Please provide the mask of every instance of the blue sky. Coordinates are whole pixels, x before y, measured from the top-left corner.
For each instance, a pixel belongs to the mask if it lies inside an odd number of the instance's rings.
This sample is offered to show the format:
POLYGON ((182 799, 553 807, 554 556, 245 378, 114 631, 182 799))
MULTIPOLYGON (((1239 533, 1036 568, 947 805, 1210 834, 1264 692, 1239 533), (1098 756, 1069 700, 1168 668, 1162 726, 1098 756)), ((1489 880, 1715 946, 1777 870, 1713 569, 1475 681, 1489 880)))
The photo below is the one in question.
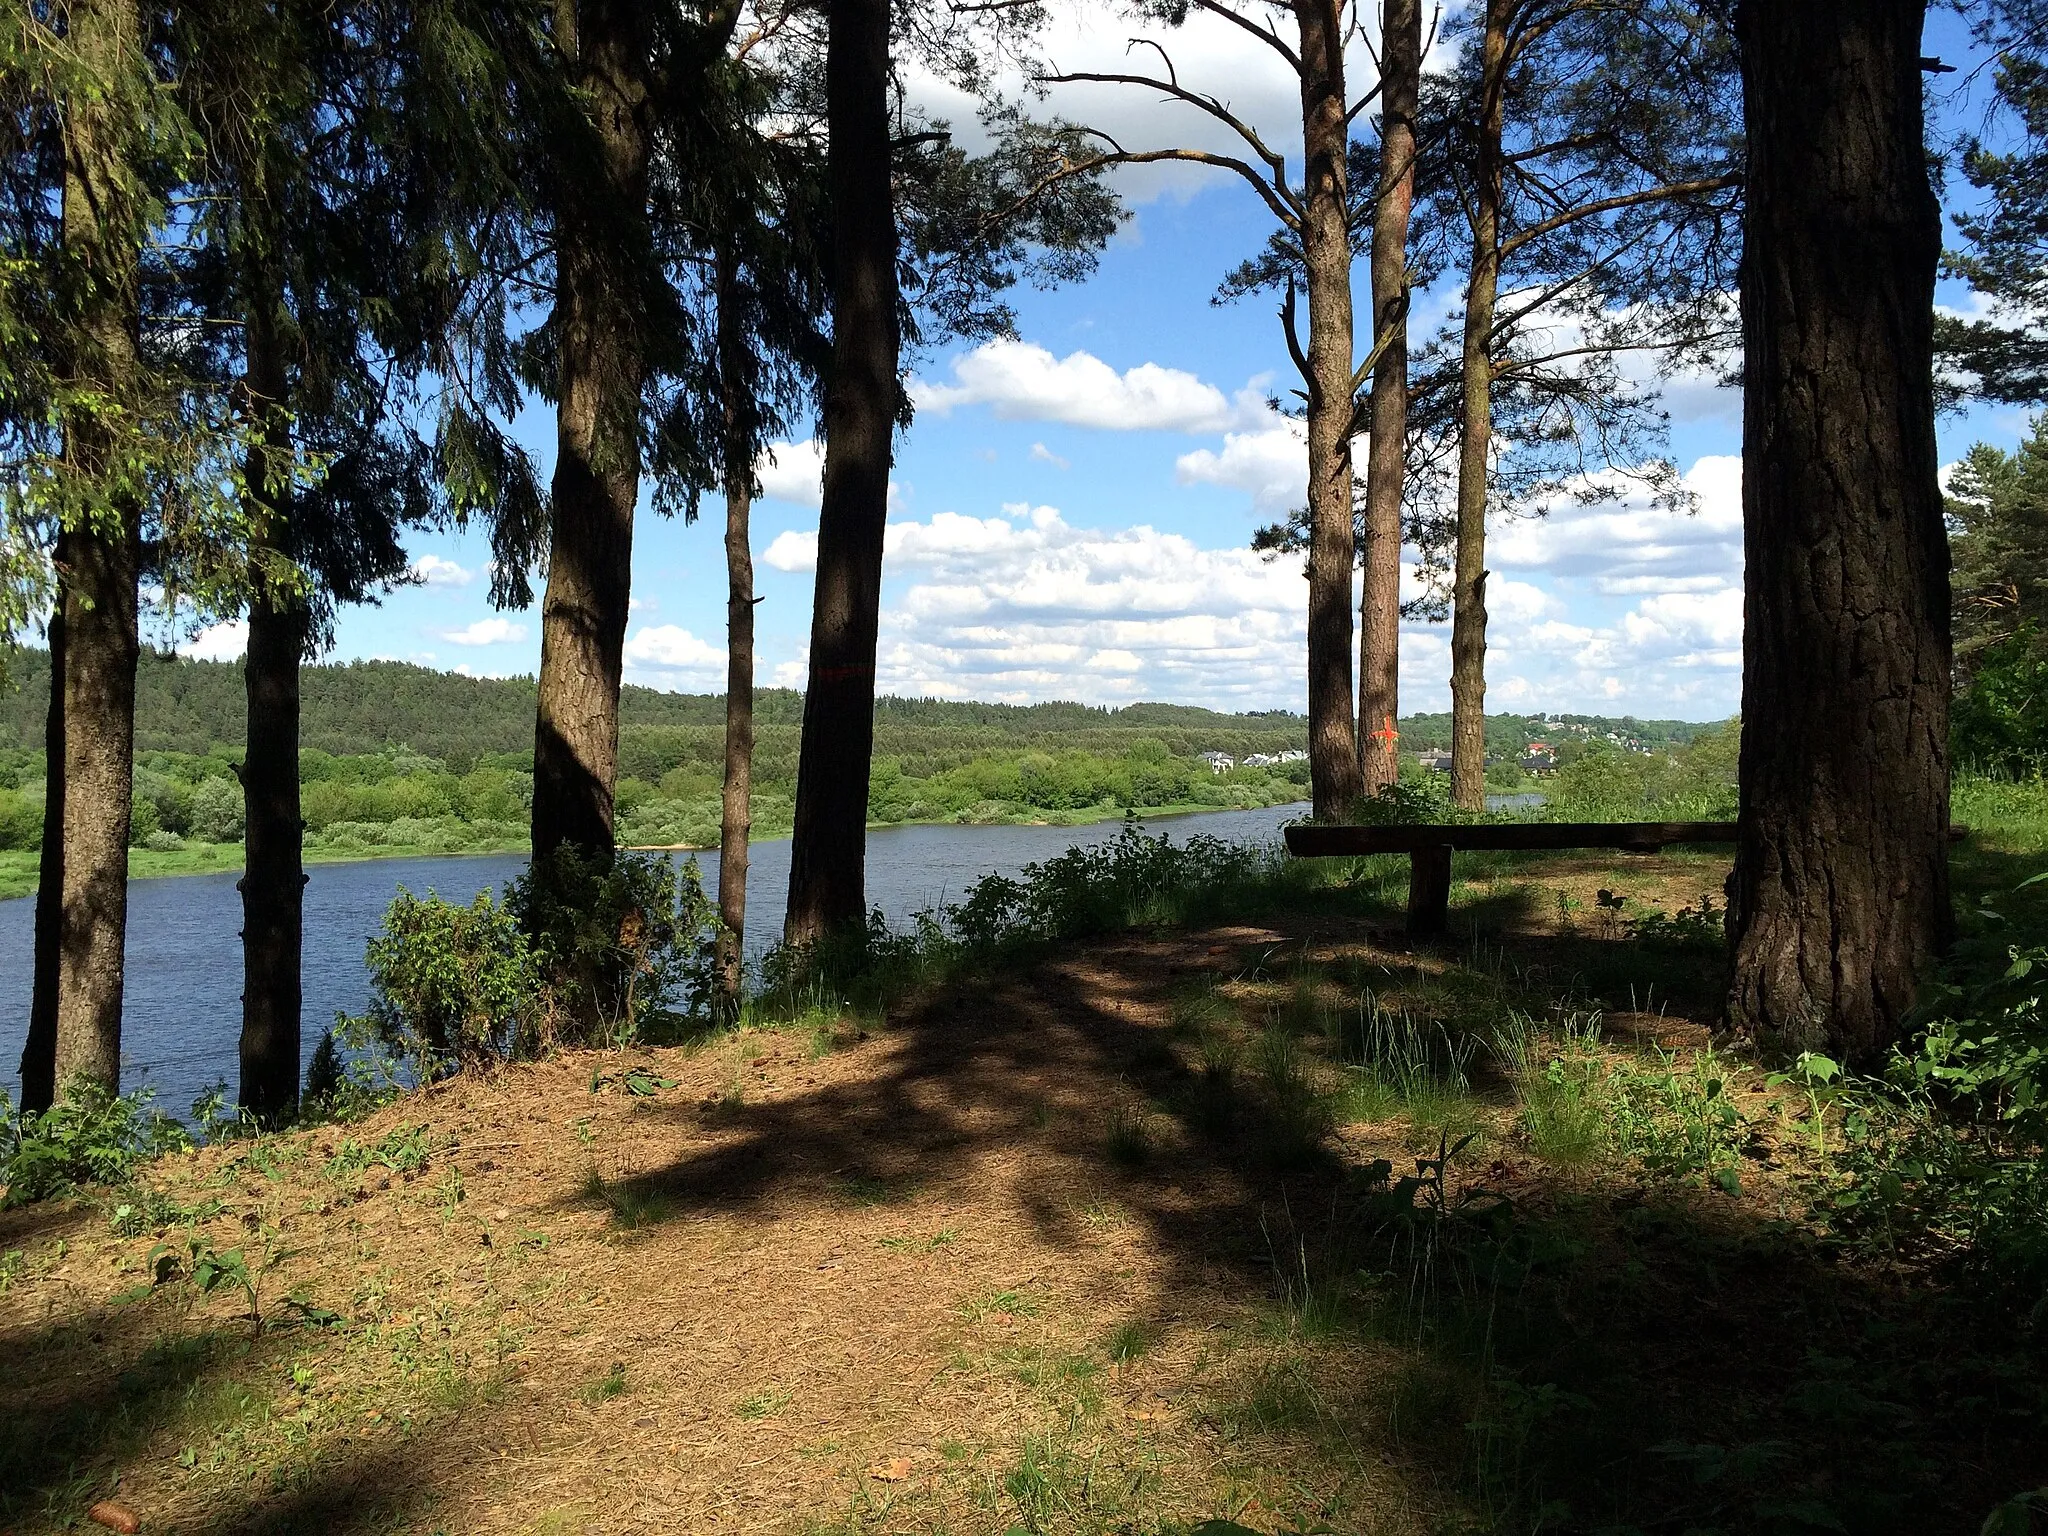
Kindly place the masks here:
MULTIPOLYGON (((1015 341, 941 348, 914 361, 915 423, 898 441, 877 678, 883 692, 994 700, 1179 701, 1229 709, 1302 708, 1303 584, 1298 560, 1263 561, 1247 547, 1253 529, 1299 502, 1306 467, 1297 428, 1265 406, 1288 366, 1270 301, 1213 307, 1217 279, 1264 241, 1271 215, 1228 173, 1181 167, 1136 173, 1124 184, 1132 216, 1089 281, 1051 292, 1021 291, 1015 341)), ((1693 378, 1669 389, 1673 453, 1697 499, 1690 516, 1626 501, 1497 520, 1491 531, 1489 710, 1556 710, 1713 720, 1734 713, 1740 697, 1740 396, 1693 378)), ((334 657, 390 657, 489 674, 531 673, 538 665, 538 613, 491 610, 483 537, 443 534, 416 540, 418 583, 340 617, 334 657)), ((690 692, 722 688, 724 582, 719 501, 692 527, 644 511, 637 525, 627 679, 690 692)), ((767 494, 755 507, 760 682, 802 685, 815 531, 817 444, 801 439, 762 468, 767 494)), ((1194 29, 1170 39, 1183 79, 1219 93, 1278 140, 1298 146, 1298 97, 1241 39, 1194 29)), ((1117 87, 1072 87, 1053 99, 1057 110, 1111 128, 1127 146, 1198 140, 1200 127, 1186 112, 1117 87)), ((1403 711, 1448 708, 1448 626, 1411 623, 1402 636, 1403 711)), ((1114 68, 1132 27, 1089 7, 1057 22, 1046 49, 1062 68, 1114 68)), ((1981 438, 2009 447, 2026 428, 2023 412, 1981 410, 1941 423, 1945 459, 1981 438)), ((1926 51, 1968 60, 1950 17, 1930 25, 1926 51)), ((552 457, 552 422, 533 412, 523 429, 545 465, 552 457)), ((199 636, 195 654, 238 654, 238 626, 199 636)), ((972 118, 941 84, 920 82, 925 100, 961 123, 972 118)), ((1946 106, 1943 121, 1960 124, 1981 103, 1981 89, 1946 106)), ((1456 307, 1453 294, 1423 306, 1431 320, 1456 307)))

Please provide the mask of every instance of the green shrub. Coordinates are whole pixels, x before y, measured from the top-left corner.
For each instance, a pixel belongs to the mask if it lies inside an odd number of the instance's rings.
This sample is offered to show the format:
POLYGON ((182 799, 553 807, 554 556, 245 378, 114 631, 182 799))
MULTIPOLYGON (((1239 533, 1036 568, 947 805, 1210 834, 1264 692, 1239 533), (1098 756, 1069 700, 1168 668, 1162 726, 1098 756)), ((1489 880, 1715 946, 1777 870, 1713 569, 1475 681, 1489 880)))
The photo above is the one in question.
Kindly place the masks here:
POLYGON ((117 1096, 95 1086, 75 1091, 45 1113, 16 1116, 10 1096, 0 1089, 0 1182, 5 1184, 5 1205, 18 1205, 44 1199, 90 1184, 118 1184, 127 1180, 140 1162, 193 1144, 181 1125, 151 1107, 153 1096, 148 1090, 117 1096))
POLYGON ((31 799, 12 788, 0 788, 0 851, 38 851, 41 846, 43 822, 42 808, 31 799))
POLYGON ((374 999, 367 1015, 343 1022, 349 1043, 388 1051, 422 1080, 547 1052, 555 1043, 620 1045, 632 1040, 671 1040, 710 1022, 715 916, 693 862, 680 871, 663 856, 620 853, 606 864, 566 848, 531 864, 500 904, 486 891, 465 908, 400 889, 367 953, 374 999))
POLYGON ((1976 669, 1967 688, 1952 701, 1950 731, 1951 751, 1954 761, 2009 774, 2025 774, 2048 758, 2048 639, 2031 622, 1978 652, 1976 669))
POLYGON ((616 853, 608 862, 587 858, 568 846, 534 861, 507 894, 506 909, 532 937, 533 954, 549 991, 555 1037, 566 1042, 622 1044, 632 1039, 673 1040, 709 1023, 714 990, 714 946, 719 923, 694 859, 681 866, 661 854, 616 853))
POLYGON ((513 914, 484 891, 467 907, 454 906, 431 894, 417 899, 403 885, 384 916, 382 933, 369 941, 366 956, 373 998, 367 1014, 343 1022, 351 1044, 380 1046, 406 1063, 423 1081, 540 1050, 546 1042, 551 1020, 539 962, 513 914))
POLYGON ((240 841, 244 834, 245 800, 241 785, 233 779, 211 776, 201 781, 192 793, 191 802, 190 835, 207 842, 228 843, 240 841))
POLYGON ((1192 903, 1217 901, 1225 892, 1270 876, 1275 855, 1267 849, 1197 835, 1176 846, 1164 836, 1148 837, 1134 815, 1128 815, 1116 837, 1091 847, 1074 847, 1053 859, 1026 866, 1017 879, 992 874, 981 879, 963 902, 947 906, 940 916, 957 939, 969 948, 1084 937, 1140 923, 1184 920, 1192 903))

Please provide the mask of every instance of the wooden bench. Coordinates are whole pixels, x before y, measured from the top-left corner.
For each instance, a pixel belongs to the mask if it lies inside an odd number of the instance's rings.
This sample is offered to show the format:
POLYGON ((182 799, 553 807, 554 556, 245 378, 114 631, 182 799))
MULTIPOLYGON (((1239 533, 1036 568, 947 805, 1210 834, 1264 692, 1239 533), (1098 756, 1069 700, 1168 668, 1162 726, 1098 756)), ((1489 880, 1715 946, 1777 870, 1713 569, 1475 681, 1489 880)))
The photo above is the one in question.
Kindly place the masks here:
POLYGON ((1411 859, 1407 930, 1414 937, 1434 936, 1447 930, 1453 853, 1461 851, 1539 851, 1581 849, 1614 849, 1637 853, 1655 853, 1669 845, 1735 843, 1736 822, 1664 822, 1612 823, 1516 822, 1460 825, 1422 824, 1362 825, 1304 824, 1283 829, 1289 854, 1299 857, 1358 856, 1406 852, 1411 859))

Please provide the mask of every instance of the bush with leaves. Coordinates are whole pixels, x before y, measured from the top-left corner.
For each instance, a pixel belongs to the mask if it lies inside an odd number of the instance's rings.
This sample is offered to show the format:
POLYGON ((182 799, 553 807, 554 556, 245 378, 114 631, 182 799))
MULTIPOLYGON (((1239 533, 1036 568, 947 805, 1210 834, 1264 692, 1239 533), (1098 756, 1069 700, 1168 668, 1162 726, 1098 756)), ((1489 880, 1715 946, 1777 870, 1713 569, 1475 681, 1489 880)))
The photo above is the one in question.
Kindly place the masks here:
POLYGON ((1139 923, 1180 920, 1191 901, 1222 899, 1220 894, 1266 873, 1273 856, 1268 850, 1197 835, 1176 846, 1166 836, 1147 836, 1135 816, 1128 816, 1115 837, 1093 846, 1077 846, 1050 860, 1026 866, 1017 879, 992 874, 980 881, 963 902, 945 907, 942 920, 961 943, 973 949, 1013 943, 1086 937, 1139 923))
POLYGON ((1979 650, 1971 681, 1952 701, 1950 733, 1953 761, 1987 771, 2015 775, 2034 771, 2048 756, 2048 638, 2034 624, 2023 624, 2014 633, 1979 650))
POLYGON ((140 1162, 193 1145, 190 1136, 177 1121, 153 1109, 149 1090, 116 1096, 96 1086, 82 1086, 41 1114, 16 1115, 9 1095, 0 1090, 0 1184, 5 1184, 5 1205, 14 1206, 41 1200, 91 1184, 111 1185, 126 1182, 140 1162))
POLYGON ((1924 1009, 1913 1041, 1895 1053, 1883 1085, 1862 1085, 1844 1118, 1846 1179, 1823 1207, 1834 1227, 1854 1240, 1937 1260, 2033 1307, 2048 1307, 2048 1048, 2048 947, 1981 936, 1959 946, 1924 1009))
POLYGON ((548 1037, 549 1010, 539 963, 515 916, 486 890, 467 907, 454 906, 431 893, 420 899, 401 886, 366 954, 373 999, 366 1015, 342 1021, 344 1036, 355 1046, 387 1050, 425 1081, 541 1050, 548 1037))
POLYGON ((567 846, 534 861, 507 893, 506 908, 531 938, 532 953, 549 992, 554 1039, 577 1044, 623 1044, 629 1040, 672 1041, 709 1023, 714 992, 714 945, 719 923, 694 859, 680 866, 662 854, 619 852, 606 861, 590 858, 567 846))

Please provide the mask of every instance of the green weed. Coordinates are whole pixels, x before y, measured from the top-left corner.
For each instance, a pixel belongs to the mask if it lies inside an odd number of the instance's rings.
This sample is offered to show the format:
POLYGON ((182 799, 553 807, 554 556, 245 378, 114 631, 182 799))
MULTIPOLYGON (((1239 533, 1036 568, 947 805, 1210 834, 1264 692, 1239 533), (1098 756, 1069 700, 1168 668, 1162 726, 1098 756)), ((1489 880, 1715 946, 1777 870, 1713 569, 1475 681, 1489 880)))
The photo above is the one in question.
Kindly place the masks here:
POLYGON ((615 1225, 626 1230, 634 1230, 662 1223, 672 1214, 672 1205, 662 1193, 637 1180, 608 1181, 593 1167, 586 1174, 580 1193, 583 1199, 604 1205, 615 1225))
POLYGON ((613 1400, 625 1394, 628 1389, 626 1365, 623 1361, 614 1361, 604 1375, 585 1386, 582 1396, 585 1402, 594 1405, 613 1400))
POLYGON ((1142 1103, 1124 1098, 1111 1107, 1105 1134, 1105 1148, 1111 1161, 1122 1167, 1133 1168, 1143 1165, 1151 1154, 1151 1133, 1148 1112, 1142 1103))
POLYGON ((742 1400, 733 1411, 743 1420, 756 1421, 778 1416, 793 1399, 789 1392, 777 1389, 768 1388, 757 1392, 742 1400))
POLYGON ((1267 1155, 1276 1163, 1294 1167, 1317 1157, 1336 1122, 1336 1105, 1324 1086, 1314 1062, 1294 1035, 1275 1024, 1260 1033, 1252 1055, 1266 1099, 1267 1114, 1261 1129, 1267 1155))

